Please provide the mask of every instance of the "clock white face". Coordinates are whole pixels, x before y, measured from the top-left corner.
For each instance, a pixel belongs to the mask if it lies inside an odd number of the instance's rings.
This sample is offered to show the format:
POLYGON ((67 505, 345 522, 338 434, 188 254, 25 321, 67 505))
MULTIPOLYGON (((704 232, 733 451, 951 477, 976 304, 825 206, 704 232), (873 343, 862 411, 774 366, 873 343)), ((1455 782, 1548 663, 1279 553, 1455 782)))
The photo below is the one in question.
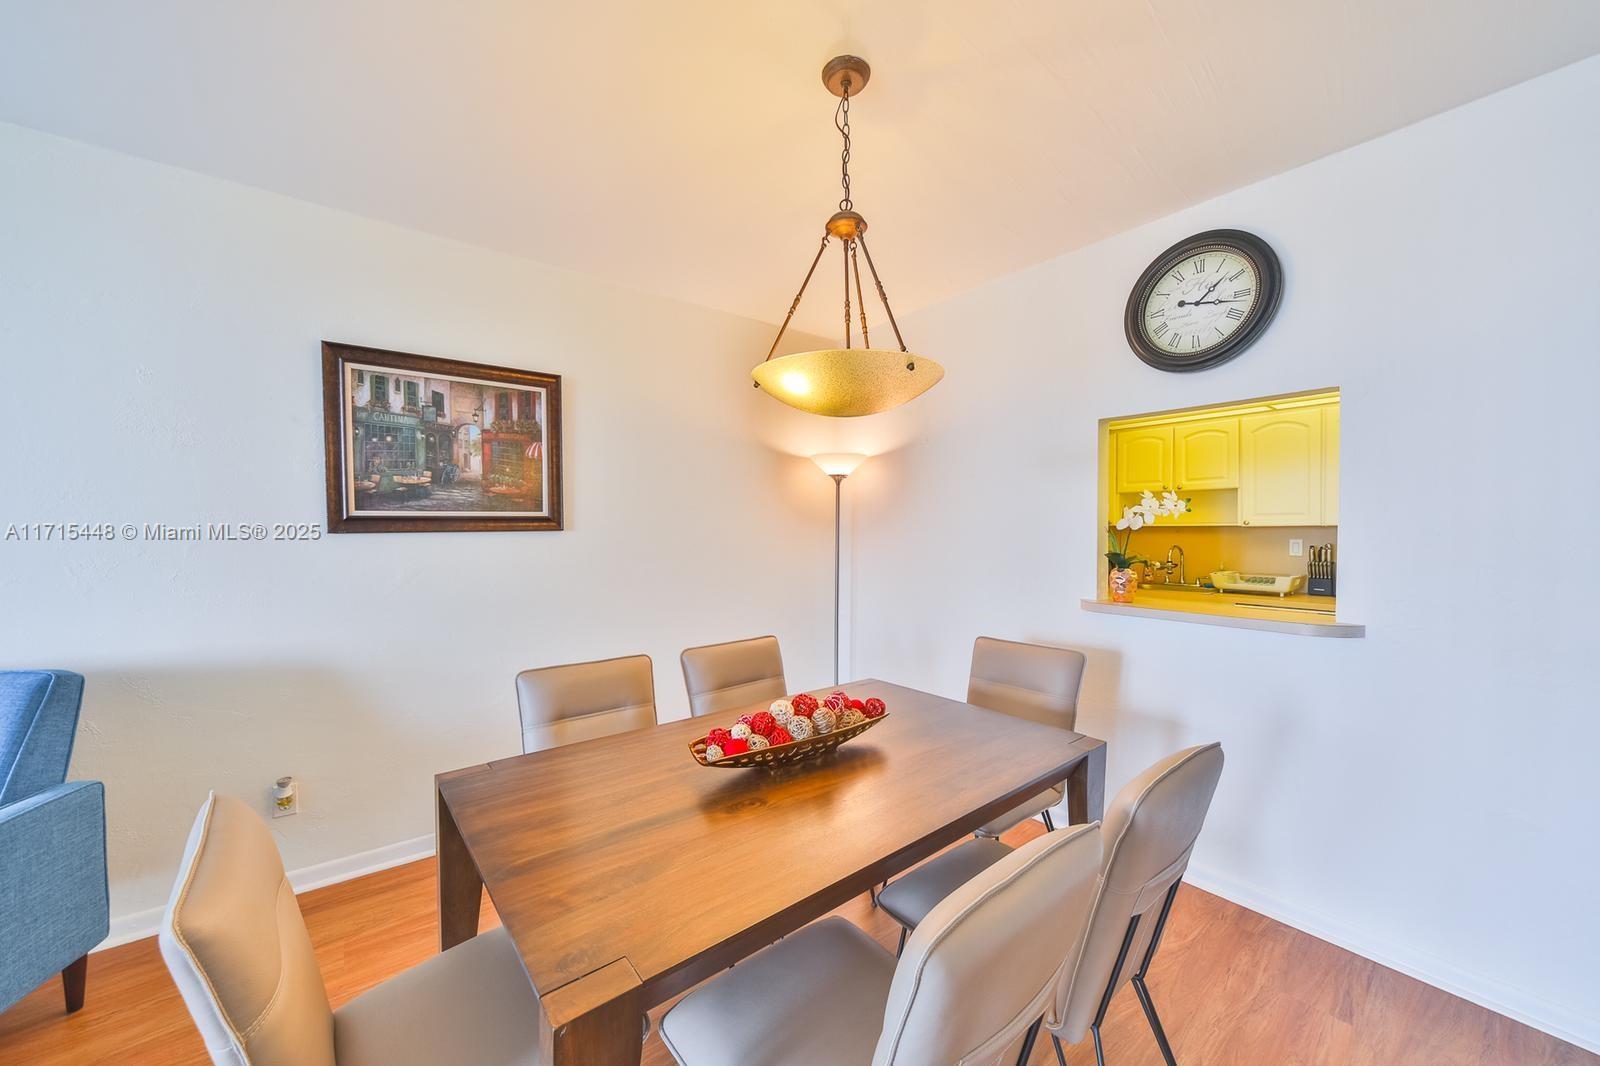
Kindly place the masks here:
POLYGON ((1203 353, 1227 340, 1249 319, 1260 294, 1259 279, 1250 260, 1230 250, 1213 248, 1195 252, 1171 267, 1151 288, 1142 311, 1142 329, 1150 344, 1178 356, 1203 353))

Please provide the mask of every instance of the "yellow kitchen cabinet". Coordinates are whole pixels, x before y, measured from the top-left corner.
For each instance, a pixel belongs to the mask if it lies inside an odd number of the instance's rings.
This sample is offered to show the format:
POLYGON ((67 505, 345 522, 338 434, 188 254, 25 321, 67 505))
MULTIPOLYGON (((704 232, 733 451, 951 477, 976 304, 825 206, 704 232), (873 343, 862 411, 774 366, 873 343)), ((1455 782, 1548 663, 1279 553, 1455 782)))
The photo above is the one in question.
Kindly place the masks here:
POLYGON ((1252 526, 1302 526, 1323 524, 1324 473, 1323 468, 1324 407, 1305 407, 1239 417, 1240 448, 1239 523, 1252 526))
POLYGON ((1115 455, 1115 493, 1159 492, 1172 487, 1174 467, 1173 448, 1174 435, 1172 425, 1120 430, 1115 433, 1113 443, 1115 455))
POLYGON ((1339 520, 1338 502, 1339 486, 1340 408, 1337 403, 1321 408, 1323 414, 1322 469, 1323 473, 1322 492, 1322 522, 1326 525, 1336 525, 1339 520))
POLYGON ((1239 487, 1239 419, 1234 417, 1175 424, 1172 428, 1174 464, 1173 473, 1176 488, 1181 492, 1232 489, 1239 487))

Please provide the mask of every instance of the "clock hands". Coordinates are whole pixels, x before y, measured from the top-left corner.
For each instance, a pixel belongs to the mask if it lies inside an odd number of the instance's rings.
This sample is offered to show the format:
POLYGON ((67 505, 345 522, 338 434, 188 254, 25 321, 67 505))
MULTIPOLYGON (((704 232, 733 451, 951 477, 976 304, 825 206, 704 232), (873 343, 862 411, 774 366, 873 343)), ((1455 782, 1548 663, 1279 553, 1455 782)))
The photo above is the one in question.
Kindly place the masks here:
POLYGON ((1179 300, 1177 306, 1181 307, 1188 306, 1198 306, 1208 304, 1212 305, 1219 304, 1241 302, 1247 302, 1239 299, 1226 299, 1210 300, 1202 299, 1195 301, 1189 301, 1179 300))

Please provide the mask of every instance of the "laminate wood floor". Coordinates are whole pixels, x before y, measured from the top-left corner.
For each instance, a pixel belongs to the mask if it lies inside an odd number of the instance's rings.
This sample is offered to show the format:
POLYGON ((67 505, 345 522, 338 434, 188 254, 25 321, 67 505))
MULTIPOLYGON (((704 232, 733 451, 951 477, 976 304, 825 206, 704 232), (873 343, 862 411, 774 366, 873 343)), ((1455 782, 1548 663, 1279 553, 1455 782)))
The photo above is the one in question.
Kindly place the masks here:
MULTIPOLYGON (((1187 885, 1176 900, 1158 959, 1152 969, 1151 988, 1182 1066, 1257 1064, 1353 1064, 1357 1066, 1600 1066, 1596 1056, 1187 885)), ((167 973, 153 938, 113 948, 91 956, 86 1007, 73 1016, 63 1015, 60 982, 54 979, 0 1016, 0 1064, 205 1064, 205 1050, 167 973)), ((428 859, 308 893, 299 898, 334 1006, 435 953, 434 863, 428 859)), ((1115 999, 1103 1031, 1110 1066, 1160 1066, 1161 1059, 1131 989, 1125 987, 1115 999)), ((892 949, 899 929, 862 897, 837 911, 892 949)), ((654 1032, 645 1047, 645 1066, 672 1066, 670 1057, 654 1032)), ((1095 1062, 1088 1041, 1067 1051, 1071 1066, 1095 1062)), ((1041 1040, 1029 1066, 1054 1064, 1048 1040, 1041 1040)), ((1006 837, 1017 844, 1043 830, 1028 822, 1006 837)), ((498 923, 486 902, 483 927, 498 923)))

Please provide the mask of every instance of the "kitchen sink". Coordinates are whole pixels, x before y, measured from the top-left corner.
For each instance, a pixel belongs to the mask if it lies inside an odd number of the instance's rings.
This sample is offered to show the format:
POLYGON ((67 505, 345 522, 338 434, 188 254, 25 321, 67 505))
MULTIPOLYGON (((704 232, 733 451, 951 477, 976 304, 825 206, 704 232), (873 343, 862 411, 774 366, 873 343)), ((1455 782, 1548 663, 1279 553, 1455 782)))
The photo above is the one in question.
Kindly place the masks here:
POLYGON ((1168 590, 1216 594, 1218 590, 1210 586, 1195 584, 1159 583, 1157 584, 1140 584, 1138 591, 1153 591, 1168 590))

